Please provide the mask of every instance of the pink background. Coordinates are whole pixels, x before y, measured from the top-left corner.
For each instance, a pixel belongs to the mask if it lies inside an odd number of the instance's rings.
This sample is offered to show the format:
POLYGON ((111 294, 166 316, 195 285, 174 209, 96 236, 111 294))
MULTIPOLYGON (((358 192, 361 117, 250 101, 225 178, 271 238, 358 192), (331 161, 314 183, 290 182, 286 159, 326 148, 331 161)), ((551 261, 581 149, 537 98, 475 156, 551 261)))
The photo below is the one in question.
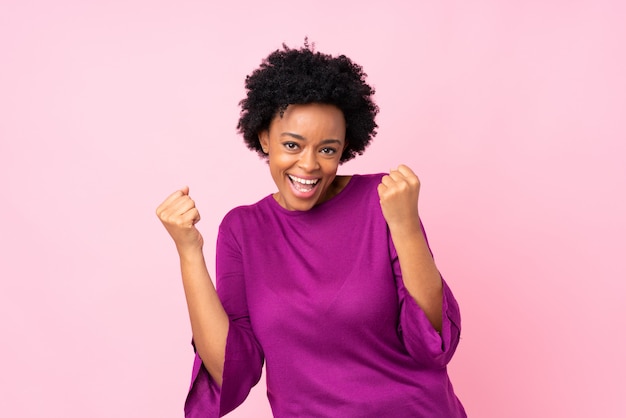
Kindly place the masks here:
MULTIPOLYGON (((343 173, 383 171, 404 162, 416 170, 422 179, 421 210, 440 268, 461 303, 464 325, 461 345, 449 368, 457 392, 472 417, 626 417, 625 264, 626 116, 626 8, 621 0, 539 1, 374 1, 260 2, 3 0, 0 7, 0 140, 1 219, 0 248, 0 417, 180 417, 191 369, 190 331, 174 247, 154 214, 157 204, 174 190, 188 183, 201 211, 209 268, 212 272, 216 229, 224 213, 235 205, 253 202, 275 190, 266 166, 245 148, 235 130, 244 77, 284 41, 298 47, 307 34, 321 51, 346 54, 365 67, 381 108, 379 135, 365 155, 339 169, 343 173)), ((231 417, 270 417, 263 383, 231 417)))

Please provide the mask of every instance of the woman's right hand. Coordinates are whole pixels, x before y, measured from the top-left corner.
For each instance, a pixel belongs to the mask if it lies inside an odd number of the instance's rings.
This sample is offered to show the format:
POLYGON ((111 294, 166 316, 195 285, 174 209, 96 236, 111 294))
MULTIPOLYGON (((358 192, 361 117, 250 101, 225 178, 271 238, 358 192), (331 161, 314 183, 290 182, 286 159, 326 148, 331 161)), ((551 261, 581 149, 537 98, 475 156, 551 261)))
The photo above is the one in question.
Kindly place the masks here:
POLYGON ((206 266, 202 250, 203 238, 195 226, 200 219, 199 213, 195 206, 195 202, 189 197, 189 188, 185 187, 170 195, 156 210, 157 215, 176 244, 180 259, 182 281, 185 292, 195 346, 202 361, 211 376, 220 387, 222 383, 225 358, 225 350, 229 327, 229 319, 218 296, 206 266))
POLYGON ((189 197, 189 187, 185 186, 184 188, 175 192, 165 199, 165 201, 158 206, 156 213, 159 218, 174 241, 179 252, 198 249, 202 249, 203 243, 203 239, 195 224, 200 221, 200 214, 195 206, 195 202, 189 197))

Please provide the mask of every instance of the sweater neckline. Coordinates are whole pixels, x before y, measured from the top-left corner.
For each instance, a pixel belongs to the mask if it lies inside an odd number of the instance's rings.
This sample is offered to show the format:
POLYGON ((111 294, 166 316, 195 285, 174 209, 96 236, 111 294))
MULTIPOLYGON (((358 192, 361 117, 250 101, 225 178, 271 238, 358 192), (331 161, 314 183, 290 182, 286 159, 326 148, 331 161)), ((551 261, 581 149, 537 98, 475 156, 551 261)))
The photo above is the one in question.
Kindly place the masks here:
POLYGON ((272 194, 269 195, 264 199, 269 201, 269 205, 275 210, 288 216, 305 216, 308 214, 312 214, 336 204, 341 201, 353 186, 356 178, 361 176, 357 174, 351 175, 347 183, 340 192, 331 198, 321 203, 306 211, 289 210, 281 206, 276 200, 272 194))

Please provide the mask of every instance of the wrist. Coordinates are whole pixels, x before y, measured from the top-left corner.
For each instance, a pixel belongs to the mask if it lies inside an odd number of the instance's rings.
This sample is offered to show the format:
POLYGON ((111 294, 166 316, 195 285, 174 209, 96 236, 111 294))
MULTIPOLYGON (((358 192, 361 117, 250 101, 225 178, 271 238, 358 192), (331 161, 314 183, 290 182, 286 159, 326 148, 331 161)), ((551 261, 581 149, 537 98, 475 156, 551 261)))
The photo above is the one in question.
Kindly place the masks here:
POLYGON ((176 246, 178 253, 181 262, 189 262, 191 263, 199 261, 204 261, 204 254, 203 256, 202 246, 194 245, 177 246, 176 246))
POLYGON ((398 221, 387 222, 390 232, 394 235, 422 235, 421 223, 418 216, 414 216, 416 217, 405 218, 398 221))

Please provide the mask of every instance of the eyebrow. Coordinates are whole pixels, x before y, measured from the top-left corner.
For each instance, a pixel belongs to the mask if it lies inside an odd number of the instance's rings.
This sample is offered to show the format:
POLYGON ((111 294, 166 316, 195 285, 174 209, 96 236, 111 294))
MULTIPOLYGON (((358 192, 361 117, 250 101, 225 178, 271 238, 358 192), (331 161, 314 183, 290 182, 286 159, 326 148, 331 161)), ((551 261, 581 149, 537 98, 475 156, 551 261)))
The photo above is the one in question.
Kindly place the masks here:
MULTIPOLYGON (((291 137, 295 139, 304 141, 307 139, 301 135, 295 133, 289 132, 284 132, 280 134, 281 137, 286 136, 291 137)), ((341 144, 341 141, 337 139, 326 139, 321 141, 321 144, 327 144, 332 143, 341 144)))

